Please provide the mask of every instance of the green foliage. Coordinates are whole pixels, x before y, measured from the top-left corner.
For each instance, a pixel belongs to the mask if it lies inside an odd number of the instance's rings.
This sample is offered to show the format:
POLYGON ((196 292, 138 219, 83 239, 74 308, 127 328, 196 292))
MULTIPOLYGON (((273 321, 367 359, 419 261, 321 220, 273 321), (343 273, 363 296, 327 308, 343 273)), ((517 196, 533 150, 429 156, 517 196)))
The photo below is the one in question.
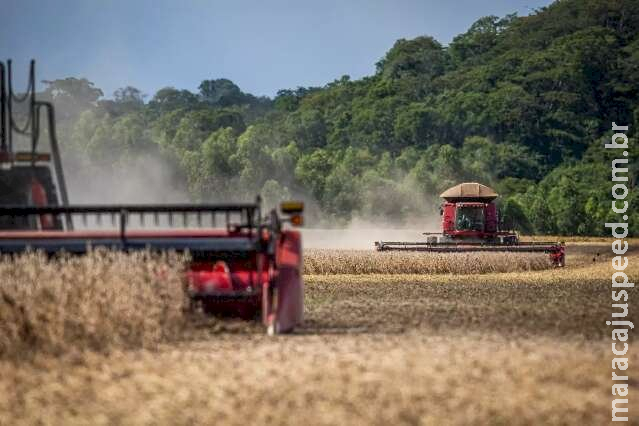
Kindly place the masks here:
POLYGON ((113 100, 100 100, 97 102, 98 106, 111 116, 117 116, 142 110, 144 106, 144 99, 146 96, 137 88, 130 86, 126 86, 126 87, 118 89, 113 94, 113 100))
MULTIPOLYGON (((136 156, 159 155, 175 166, 194 199, 250 199, 260 192, 271 206, 288 196, 307 198, 327 222, 344 221, 359 216, 402 223, 435 211, 440 192, 462 181, 477 181, 493 186, 502 196, 500 204, 504 225, 525 232, 603 235, 605 221, 617 220, 610 207, 610 165, 612 154, 602 146, 610 137, 611 121, 630 125, 630 203, 638 202, 636 129, 639 124, 639 13, 636 0, 563 0, 524 18, 488 16, 480 19, 445 47, 429 36, 398 40, 377 64, 376 74, 356 81, 345 75, 321 87, 280 90, 273 100, 252 96, 227 79, 202 80, 198 93, 167 87, 160 90, 146 104, 140 91, 130 86, 117 90, 112 100, 99 100, 102 92, 86 79, 67 79, 48 82, 44 94, 62 109, 65 155, 79 157, 83 166, 115 170, 136 156)), ((633 209, 630 222, 639 223, 633 209)))
POLYGON ((497 44, 499 34, 511 24, 516 18, 516 14, 511 14, 501 19, 496 16, 487 16, 481 18, 471 25, 470 29, 463 34, 456 36, 449 47, 449 51, 452 61, 458 65, 466 61, 478 59, 483 54, 490 51, 497 44))
POLYGON ((85 110, 90 109, 103 94, 102 90, 95 88, 93 83, 84 78, 79 79, 71 77, 70 78, 60 79, 50 81, 46 80, 42 82, 47 86, 41 95, 45 99, 55 102, 59 119, 74 119, 85 110))
POLYGON ((167 87, 159 90, 151 100, 148 106, 151 113, 159 114, 168 113, 180 109, 189 109, 195 107, 198 103, 198 97, 187 90, 178 90, 172 87, 167 87))
POLYGON ((395 139, 399 142, 402 147, 408 146, 425 147, 434 142, 438 136, 435 132, 439 118, 435 110, 422 103, 410 103, 407 107, 400 109, 395 120, 394 127, 394 133, 395 139))
POLYGON ((302 155, 297 164, 295 170, 295 178, 301 183, 303 187, 307 188, 316 199, 322 199, 323 197, 326 177, 328 176, 333 168, 331 155, 325 150, 321 149, 317 149, 311 153, 302 155))
MULTIPOLYGON (((533 229, 539 233, 556 233, 564 235, 605 235, 604 222, 616 222, 622 220, 611 209, 612 196, 611 191, 612 186, 610 165, 597 163, 582 163, 575 165, 558 167, 545 177, 537 186, 533 187, 522 196, 518 197, 526 212, 526 216, 532 219, 533 229)), ((632 231, 635 235, 639 230, 636 221, 639 217, 631 207, 628 212, 632 231)), ((639 199, 639 192, 631 183, 630 195, 627 200, 632 206, 633 200, 639 199)))
POLYGON ((500 204, 499 212, 501 220, 501 224, 500 228, 506 230, 512 230, 527 234, 533 233, 534 229, 527 216, 524 209, 518 201, 514 198, 505 198, 500 204))
POLYGON ((384 58, 376 64, 378 73, 387 78, 400 78, 410 76, 415 76, 433 78, 443 73, 447 64, 447 56, 441 44, 431 37, 426 36, 408 40, 402 39, 398 40, 384 58))
POLYGON ((231 128, 240 134, 245 128, 241 114, 233 111, 222 110, 208 110, 204 109, 187 112, 180 120, 175 131, 175 136, 167 144, 178 152, 197 150, 211 133, 221 128, 231 128))

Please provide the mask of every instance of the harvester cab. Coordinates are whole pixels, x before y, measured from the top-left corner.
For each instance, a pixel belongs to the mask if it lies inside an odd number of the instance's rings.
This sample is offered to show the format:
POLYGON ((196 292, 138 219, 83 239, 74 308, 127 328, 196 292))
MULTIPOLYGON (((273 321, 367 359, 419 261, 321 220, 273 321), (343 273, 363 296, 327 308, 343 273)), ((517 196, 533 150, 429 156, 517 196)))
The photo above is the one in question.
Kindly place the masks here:
POLYGON ((562 267, 565 263, 565 248, 562 243, 548 242, 521 242, 516 233, 499 229, 499 219, 495 201, 499 195, 492 189, 479 183, 461 183, 443 192, 440 196, 444 201, 440 207, 442 229, 440 233, 424 233, 426 241, 407 242, 387 241, 381 241, 375 242, 375 246, 378 251, 396 251, 453 252, 492 251, 517 252, 543 252, 549 254, 550 258, 554 265, 562 267))
POLYGON ((0 255, 13 256, 35 250, 51 257, 66 255, 83 255, 95 249, 186 253, 189 259, 184 278, 185 290, 191 301, 190 306, 200 306, 207 313, 259 319, 270 334, 290 331, 303 320, 302 249, 300 232, 286 225, 299 226, 303 223, 303 203, 288 202, 264 215, 259 195, 254 202, 218 204, 69 205, 55 131, 54 107, 50 103, 36 101, 34 65, 32 61, 27 93, 18 97, 12 90, 10 61, 7 67, 0 63, 1 98, 0 189, 0 255), (41 110, 47 113, 50 153, 38 152, 41 110), (18 153, 14 148, 14 135, 27 136, 30 140, 30 150, 18 153), (22 114, 25 125, 19 125, 14 108, 14 102, 29 102, 22 114))
MULTIPOLYGON (((10 59, 6 65, 0 61, 0 205, 49 206, 68 205, 67 191, 56 136, 54 110, 52 103, 36 101, 35 70, 35 62, 31 60, 27 90, 19 95, 13 90, 12 65, 10 59), (21 151, 17 149, 17 138, 28 139, 29 149, 21 151), (43 133, 47 136, 49 150, 45 152, 40 151, 41 145, 40 140, 43 133), (42 132, 42 112, 45 112, 47 128, 42 132)), ((29 230, 63 230, 65 225, 72 229, 71 221, 65 222, 49 215, 27 217, 0 217, 0 229, 29 230)))
POLYGON ((516 234, 509 232, 500 232, 498 228, 498 216, 495 201, 498 196, 490 187, 477 183, 462 183, 444 192, 439 196, 445 200, 440 209, 442 217, 442 234, 427 234, 430 242, 469 242, 484 243, 488 242, 511 243, 516 243, 518 239, 516 234))

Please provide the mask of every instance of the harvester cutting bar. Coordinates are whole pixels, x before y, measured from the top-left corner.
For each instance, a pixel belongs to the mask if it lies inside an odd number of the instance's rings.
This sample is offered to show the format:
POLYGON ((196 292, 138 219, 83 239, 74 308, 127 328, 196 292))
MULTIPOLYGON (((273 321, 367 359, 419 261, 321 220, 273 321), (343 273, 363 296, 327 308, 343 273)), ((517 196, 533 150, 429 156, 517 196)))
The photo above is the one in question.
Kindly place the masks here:
POLYGON ((105 247, 117 250, 141 250, 147 248, 160 251, 169 250, 184 251, 189 250, 195 258, 203 256, 207 253, 216 252, 235 253, 257 251, 260 238, 260 203, 241 203, 237 204, 203 204, 143 205, 122 205, 44 206, 40 207, 26 206, 0 206, 0 219, 28 222, 29 218, 52 216, 80 217, 86 221, 87 216, 94 216, 100 224, 103 216, 110 217, 113 225, 118 227, 118 231, 99 230, 95 231, 28 231, 22 230, 0 231, 0 253, 13 254, 29 250, 41 250, 48 254, 54 254, 62 251, 72 254, 81 254, 86 252, 89 247, 105 247), (197 223, 201 228, 203 221, 211 224, 209 230, 200 232, 196 229, 160 230, 128 230, 131 215, 140 218, 140 225, 144 227, 144 216, 152 216, 155 224, 159 226, 161 218, 168 218, 169 226, 173 224, 174 216, 182 217, 182 225, 185 227, 194 214, 197 218, 197 223), (217 235, 210 230, 217 223, 216 216, 222 216, 225 221, 226 229, 217 235))
POLYGON ((217 212, 238 212, 247 211, 255 213, 261 207, 256 203, 235 203, 231 204, 172 204, 150 205, 151 204, 139 205, 128 204, 122 205, 87 205, 65 206, 0 206, 0 215, 7 216, 17 216, 47 214, 115 214, 122 212, 130 213, 189 213, 206 212, 210 213, 217 212))
POLYGON ((443 252, 450 251, 511 251, 534 252, 544 252, 553 251, 561 247, 561 244, 550 242, 538 242, 511 244, 493 244, 495 245, 480 243, 437 243, 415 242, 387 242, 381 241, 375 243, 378 251, 393 250, 422 251, 439 251, 443 252))
POLYGON ((416 242, 388 242, 380 241, 375 243, 377 251, 405 251, 428 252, 444 253, 475 252, 515 252, 526 253, 537 252, 550 254, 552 262, 558 266, 563 266, 564 262, 564 245, 560 243, 548 242, 531 242, 512 244, 459 243, 438 243, 416 242))
POLYGON ((31 250, 40 251, 48 255, 54 255, 61 252, 78 255, 85 254, 91 248, 106 248, 110 250, 124 251, 141 250, 189 252, 194 261, 202 261, 207 260, 207 254, 215 253, 217 259, 225 259, 231 257, 240 257, 241 253, 257 252, 259 248, 257 242, 248 238, 224 238, 208 235, 204 237, 191 236, 183 237, 178 234, 174 237, 164 234, 163 238, 151 233, 130 235, 124 240, 106 235, 88 234, 78 232, 77 235, 67 235, 63 238, 49 235, 34 235, 32 239, 25 235, 18 239, 7 238, 1 234, 0 247, 0 254, 16 254, 31 250), (225 252, 228 256, 222 256, 225 252))
POLYGON ((259 223, 260 207, 259 203, 239 203, 235 204, 180 204, 146 205, 107 205, 47 206, 0 206, 0 217, 8 217, 13 218, 48 215, 61 216, 81 216, 84 220, 88 214, 98 217, 107 216, 120 218, 120 227, 126 228, 130 215, 135 214, 141 217, 151 215, 158 219, 160 215, 168 217, 171 222, 175 215, 181 215, 185 220, 189 214, 194 214, 199 217, 208 214, 213 221, 218 213, 225 213, 227 227, 231 226, 230 219, 232 213, 239 214, 241 223, 237 225, 242 228, 253 228, 259 223))

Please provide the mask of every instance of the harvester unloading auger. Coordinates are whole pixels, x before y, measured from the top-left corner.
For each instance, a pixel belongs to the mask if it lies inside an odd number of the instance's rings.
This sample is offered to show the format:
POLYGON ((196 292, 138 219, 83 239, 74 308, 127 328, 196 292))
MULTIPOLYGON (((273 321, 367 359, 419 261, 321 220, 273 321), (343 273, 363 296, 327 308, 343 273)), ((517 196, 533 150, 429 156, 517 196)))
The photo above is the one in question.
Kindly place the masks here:
POLYGON ((412 242, 382 241, 375 242, 375 247, 379 251, 461 252, 540 252, 549 254, 551 260, 555 266, 565 266, 565 248, 563 243, 555 242, 521 242, 517 234, 512 232, 499 230, 499 220, 496 206, 494 201, 499 196, 493 189, 478 183, 462 183, 443 192, 440 196, 444 201, 441 207, 442 227, 442 233, 425 233, 426 241, 412 242))
POLYGON ((28 90, 18 97, 13 91, 11 80, 11 63, 6 67, 0 61, 0 255, 16 255, 30 251, 40 251, 51 257, 61 254, 82 255, 95 248, 125 251, 139 250, 189 252, 190 260, 185 276, 185 288, 193 305, 201 305, 206 312, 249 318, 260 318, 270 334, 290 331, 301 322, 303 315, 302 249, 300 232, 284 228, 283 224, 302 225, 302 202, 286 202, 281 205, 282 216, 274 209, 263 216, 259 197, 252 203, 145 205, 69 205, 55 132, 53 104, 36 101, 34 64, 32 60, 28 90), (50 153, 38 152, 40 133, 40 111, 43 107, 47 112, 50 153), (14 152, 14 133, 30 137, 31 145, 29 152, 14 152), (25 124, 19 126, 13 103, 29 102, 22 118, 25 124), (99 229, 88 230, 88 216, 99 229), (103 220, 112 224, 110 229, 102 229, 103 220), (74 230, 74 224, 82 224, 82 230, 74 230), (159 226, 144 227, 145 221, 159 226), (49 164, 53 160, 53 175, 49 164))

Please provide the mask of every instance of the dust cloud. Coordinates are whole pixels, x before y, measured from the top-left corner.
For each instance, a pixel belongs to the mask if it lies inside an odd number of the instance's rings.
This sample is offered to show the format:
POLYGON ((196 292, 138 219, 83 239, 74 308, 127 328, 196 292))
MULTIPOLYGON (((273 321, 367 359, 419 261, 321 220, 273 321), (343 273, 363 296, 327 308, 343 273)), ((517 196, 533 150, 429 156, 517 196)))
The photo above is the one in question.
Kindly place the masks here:
MULTIPOLYGON (((139 156, 129 159, 125 165, 119 165, 115 170, 106 170, 96 167, 86 168, 67 158, 64 166, 70 201, 72 205, 87 204, 107 205, 112 204, 163 204, 192 202, 185 182, 180 177, 174 165, 163 159, 153 156, 139 156)), ((301 197, 305 201, 307 221, 305 227, 301 228, 305 248, 314 249, 374 249, 374 241, 423 241, 425 232, 438 232, 440 228, 440 218, 426 202, 423 207, 424 217, 416 216, 403 220, 403 224, 387 221, 377 218, 356 217, 346 225, 333 227, 325 219, 317 202, 309 196, 301 197)), ((88 228, 109 228, 108 224, 89 219, 88 228)), ((131 227, 154 227, 150 224, 137 223, 137 219, 132 219, 131 227)), ((76 227, 83 228, 87 227, 75 220, 76 227)), ((168 222, 160 224, 161 228, 169 226, 168 222)), ((231 200, 208 200, 212 202, 222 202, 231 200)), ((267 201, 263 212, 268 211, 267 201)), ((161 222, 166 222, 166 218, 161 218, 161 222)), ((280 203, 271 203, 273 207, 280 203)), ((196 226, 192 222, 188 226, 196 226)))
POLYGON ((185 184, 176 179, 176 173, 168 163, 155 157, 137 157, 130 160, 127 165, 112 171, 106 171, 96 167, 89 170, 77 171, 73 164, 65 164, 65 174, 71 204, 111 204, 180 203, 189 202, 188 191, 185 184))
MULTIPOLYGON (((173 166, 163 159, 152 156, 139 156, 128 159, 126 165, 118 165, 116 169, 107 170, 97 167, 84 167, 67 158, 64 165, 65 178, 71 205, 109 205, 148 204, 175 204, 191 202, 186 185, 178 176, 173 166)), ((154 230, 174 227, 167 215, 157 217, 145 215, 145 219, 136 214, 128 218, 128 228, 154 230)), ((118 228, 118 221, 108 217, 99 217, 94 214, 87 217, 74 217, 73 221, 75 229, 112 230, 118 228)), ((191 226, 196 219, 189 217, 175 221, 175 226, 191 226)))
POLYGON ((354 219, 348 227, 329 229, 307 228, 302 229, 303 241, 304 248, 311 249, 353 249, 360 250, 373 249, 375 241, 425 241, 424 232, 439 232, 439 217, 429 216, 406 221, 411 225, 407 227, 399 227, 393 223, 373 222, 362 219, 354 219))

